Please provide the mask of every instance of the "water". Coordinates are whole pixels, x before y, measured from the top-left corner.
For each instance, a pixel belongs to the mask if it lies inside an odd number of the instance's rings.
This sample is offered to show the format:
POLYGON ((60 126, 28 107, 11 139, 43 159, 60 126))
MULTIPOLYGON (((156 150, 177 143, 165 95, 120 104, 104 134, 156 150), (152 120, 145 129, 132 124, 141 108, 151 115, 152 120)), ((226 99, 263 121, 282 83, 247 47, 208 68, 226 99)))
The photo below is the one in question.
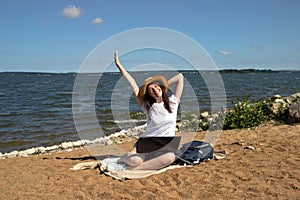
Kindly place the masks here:
MULTIPOLYGON (((37 146, 48 146, 61 143, 61 142, 78 140, 82 138, 82 134, 79 136, 75 127, 74 118, 80 125, 80 131, 90 137, 96 137, 99 130, 98 122, 102 129, 103 134, 108 135, 122 129, 131 128, 145 123, 145 118, 132 98, 130 89, 121 77, 120 73, 104 73, 99 82, 94 95, 95 101, 89 97, 91 91, 95 90, 94 86, 85 86, 84 90, 87 94, 77 94, 73 93, 73 88, 76 74, 72 73, 57 74, 51 73, 0 73, 0 153, 9 152, 13 150, 21 150, 37 146), (96 113, 97 124, 94 119, 91 110, 96 113), (72 93, 74 98, 72 111, 72 93)), ((295 93, 300 92, 300 71, 295 72, 257 73, 226 73, 222 74, 227 98, 227 104, 229 105, 238 98, 251 94, 253 99, 261 99, 270 97, 276 94, 287 96, 295 93)), ((188 109, 195 110, 200 109, 200 111, 210 110, 212 105, 209 91, 205 83, 205 77, 214 72, 204 72, 200 74, 196 71, 187 71, 183 72, 186 82, 181 104, 187 105, 188 109), (195 102, 192 98, 193 91, 196 96, 197 104, 195 108, 195 102)), ((84 78, 87 80, 98 81, 99 74, 86 74, 84 78)), ((133 77, 153 75, 149 72, 134 72, 133 77)), ((172 76, 175 72, 165 72, 168 78, 172 76)), ((214 88, 215 93, 221 88, 214 88)), ((142 80, 138 80, 139 85, 142 80)))

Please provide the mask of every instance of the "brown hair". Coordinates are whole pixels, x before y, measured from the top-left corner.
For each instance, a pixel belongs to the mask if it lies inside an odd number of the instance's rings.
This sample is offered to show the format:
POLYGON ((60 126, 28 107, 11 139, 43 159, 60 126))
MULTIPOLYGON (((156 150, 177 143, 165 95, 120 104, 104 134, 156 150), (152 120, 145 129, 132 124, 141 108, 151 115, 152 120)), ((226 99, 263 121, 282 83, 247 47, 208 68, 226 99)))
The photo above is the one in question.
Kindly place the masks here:
POLYGON ((148 89, 149 85, 156 84, 161 88, 162 92, 162 101, 164 102, 164 106, 166 110, 170 113, 172 113, 170 106, 169 100, 168 93, 166 93, 166 88, 163 84, 158 81, 154 81, 154 82, 149 83, 146 88, 144 99, 144 100, 146 107, 147 111, 149 111, 152 105, 156 102, 154 98, 149 94, 148 89))

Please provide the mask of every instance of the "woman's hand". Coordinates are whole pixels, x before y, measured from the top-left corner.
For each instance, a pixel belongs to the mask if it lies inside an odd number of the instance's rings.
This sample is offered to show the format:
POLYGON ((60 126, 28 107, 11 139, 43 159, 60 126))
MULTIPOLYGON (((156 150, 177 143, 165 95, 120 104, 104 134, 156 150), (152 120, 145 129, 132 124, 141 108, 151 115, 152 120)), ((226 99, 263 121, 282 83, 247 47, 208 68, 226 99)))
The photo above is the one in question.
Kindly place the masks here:
POLYGON ((119 70, 123 75, 127 74, 126 70, 124 68, 120 62, 119 60, 118 53, 119 52, 115 51, 114 56, 115 63, 119 70))
POLYGON ((119 67, 121 65, 118 57, 118 53, 119 52, 115 51, 114 56, 115 64, 119 67))

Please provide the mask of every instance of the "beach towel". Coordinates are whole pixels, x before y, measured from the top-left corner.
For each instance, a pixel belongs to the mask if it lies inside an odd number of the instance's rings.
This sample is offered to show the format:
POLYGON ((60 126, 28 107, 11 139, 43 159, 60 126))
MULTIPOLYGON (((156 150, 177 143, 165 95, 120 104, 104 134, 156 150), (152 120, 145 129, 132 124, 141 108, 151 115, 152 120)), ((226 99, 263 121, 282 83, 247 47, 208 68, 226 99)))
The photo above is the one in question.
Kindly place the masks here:
POLYGON ((150 176, 155 174, 159 174, 171 169, 180 168, 185 166, 175 165, 171 165, 166 167, 159 170, 126 170, 124 165, 120 164, 117 164, 117 160, 121 157, 117 158, 107 158, 101 161, 100 170, 101 172, 118 180, 132 179, 149 177, 150 176))
POLYGON ((93 161, 89 162, 79 163, 70 168, 72 170, 77 170, 94 169, 99 168, 101 172, 118 180, 122 180, 139 178, 143 178, 148 177, 152 175, 162 173, 168 170, 178 168, 184 167, 186 166, 175 165, 171 165, 162 169, 158 170, 126 170, 124 165, 120 164, 116 164, 118 159, 119 161, 120 157, 114 157, 112 158, 105 158, 104 160, 100 161, 93 161))
MULTIPOLYGON (((116 163, 118 162, 116 161, 120 159, 120 157, 109 157, 99 161, 93 161, 89 162, 79 163, 70 168, 72 170, 80 170, 91 169, 95 169, 99 168, 101 172, 115 179, 120 180, 143 178, 162 173, 168 170, 185 167, 191 167, 194 165, 171 165, 166 167, 159 170, 126 170, 124 165, 120 164, 116 163)), ((215 150, 214 153, 214 158, 218 160, 220 159, 224 159, 226 156, 227 152, 224 150, 215 150)))
POLYGON ((75 165, 71 168, 69 169, 72 170, 80 170, 91 169, 95 169, 99 167, 100 163, 99 161, 93 161, 89 162, 79 163, 75 165))

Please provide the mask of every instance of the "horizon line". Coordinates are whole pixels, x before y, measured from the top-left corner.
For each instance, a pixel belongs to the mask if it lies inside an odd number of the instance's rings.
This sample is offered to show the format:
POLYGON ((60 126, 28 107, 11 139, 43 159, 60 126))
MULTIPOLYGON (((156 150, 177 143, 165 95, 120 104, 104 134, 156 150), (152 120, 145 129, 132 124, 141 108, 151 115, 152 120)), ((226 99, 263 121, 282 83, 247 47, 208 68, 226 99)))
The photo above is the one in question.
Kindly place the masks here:
MULTIPOLYGON (((233 68, 226 68, 226 69, 206 70, 187 69, 179 70, 154 70, 157 71, 165 72, 174 71, 182 72, 197 71, 209 71, 216 72, 214 71, 223 72, 247 72, 245 71, 254 72, 296 72, 300 71, 300 69, 267 69, 247 68, 241 69, 233 68)), ((38 73, 45 74, 73 74, 84 73, 88 74, 93 73, 121 73, 118 71, 114 71, 96 72, 71 72, 73 71, 67 72, 59 72, 41 71, 1 71, 0 73, 25 73, 40 74, 38 73)), ((151 72, 151 70, 145 71, 132 71, 128 70, 128 72, 134 73, 139 72, 151 72)))

